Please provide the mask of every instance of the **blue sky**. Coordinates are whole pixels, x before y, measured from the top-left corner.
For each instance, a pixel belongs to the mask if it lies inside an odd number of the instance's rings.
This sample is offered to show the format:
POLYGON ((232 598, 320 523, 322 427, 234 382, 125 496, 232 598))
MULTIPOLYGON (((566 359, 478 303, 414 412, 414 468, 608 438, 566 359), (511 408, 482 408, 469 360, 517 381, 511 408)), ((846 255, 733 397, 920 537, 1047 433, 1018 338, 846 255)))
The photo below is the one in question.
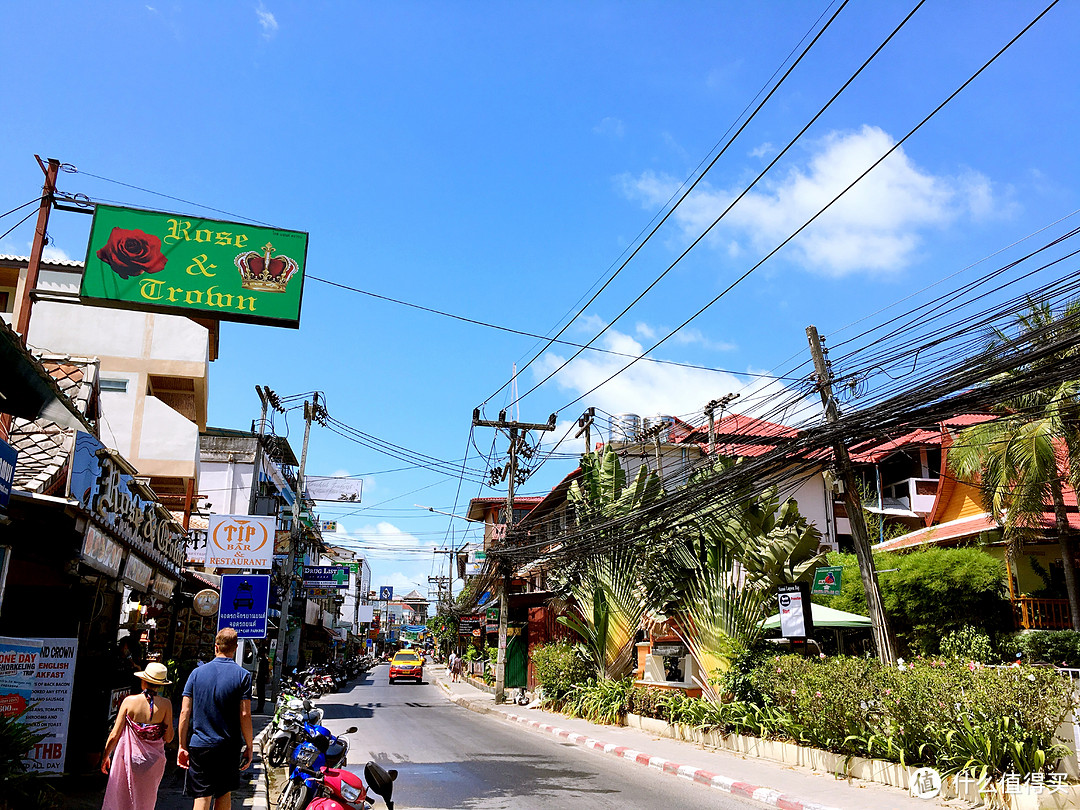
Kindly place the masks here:
MULTIPOLYGON (((823 2, 509 3, 120 2, 93 4, 48 1, 0 6, 5 123, 0 138, 0 213, 26 202, 41 190, 35 153, 77 166, 59 188, 97 200, 210 215, 204 205, 247 219, 310 232, 308 273, 374 293, 535 334, 547 334, 576 311, 595 282, 616 266, 681 184, 712 157, 755 97, 809 31, 837 9, 823 2), (193 202, 184 204, 108 181, 125 183, 193 202)), ((569 404, 623 365, 611 354, 588 353, 522 399, 512 414, 540 423, 556 410, 562 434, 589 404, 606 413, 669 413, 696 419, 706 401, 734 390, 749 396, 770 382, 744 373, 779 374, 806 359, 805 325, 813 323, 830 336, 900 300, 1080 209, 1076 60, 1080 43, 1080 9, 1063 2, 818 222, 661 347, 654 356, 726 372, 642 362, 573 406, 569 404)), ((470 429, 471 410, 482 403, 488 419, 510 404, 510 386, 491 396, 543 346, 533 341, 308 281, 299 331, 225 323, 211 377, 210 424, 245 428, 258 413, 254 384, 267 385, 283 395, 321 389, 334 418, 397 446, 483 470, 494 432, 470 429)), ((745 272, 922 119, 1044 8, 1028 2, 929 2, 721 224, 596 343, 635 355, 668 333, 745 272)), ((590 339, 672 263, 811 118, 912 8, 899 2, 851 2, 694 192, 564 336, 574 342, 590 339)), ((368 550, 375 584, 424 590, 436 563, 430 548, 461 541, 464 523, 413 508, 415 502, 462 514, 470 498, 504 491, 422 468, 385 472, 405 465, 321 428, 313 430, 309 472, 364 476, 364 505, 322 512, 341 521, 340 540, 368 550)), ((56 212, 50 228, 55 255, 83 259, 90 217, 56 212)), ((521 373, 516 388, 523 395, 570 354, 557 345, 521 373)), ((542 493, 576 465, 571 457, 550 458, 522 490, 542 493)), ((29 253, 31 221, 0 239, 1 253, 29 253)), ((299 443, 301 419, 295 412, 275 424, 299 443)), ((21 214, 0 219, 2 234, 21 214)))

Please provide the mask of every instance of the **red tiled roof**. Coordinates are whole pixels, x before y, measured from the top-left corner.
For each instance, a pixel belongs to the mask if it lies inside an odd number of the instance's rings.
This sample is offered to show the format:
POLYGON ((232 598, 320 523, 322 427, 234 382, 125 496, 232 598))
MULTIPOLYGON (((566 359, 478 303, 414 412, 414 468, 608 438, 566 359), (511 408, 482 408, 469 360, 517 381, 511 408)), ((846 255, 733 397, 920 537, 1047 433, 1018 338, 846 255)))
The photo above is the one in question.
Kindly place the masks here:
POLYGON ((873 546, 873 551, 897 551, 923 545, 947 545, 978 536, 981 532, 998 528, 996 522, 987 512, 973 517, 964 518, 920 529, 873 546))
MULTIPOLYGON (((69 455, 73 446, 74 431, 46 419, 30 420, 15 417, 12 422, 9 439, 10 444, 19 453, 13 481, 15 488, 25 491, 51 495, 63 482, 69 455)), ((43 367, 56 382, 63 395, 67 396, 79 413, 85 415, 92 406, 99 364, 97 359, 74 358, 64 355, 42 355, 39 359, 43 367)))
MULTIPOLYGON (((729 414, 716 422, 714 426, 715 441, 718 455, 741 457, 757 457, 773 451, 783 440, 798 438, 797 429, 740 414, 729 414)), ((707 425, 692 430, 678 442, 699 444, 703 452, 707 452, 709 432, 707 425)))
MULTIPOLYGON (((938 546, 959 544, 963 540, 977 538, 981 532, 1001 528, 988 512, 974 516, 955 520, 923 528, 874 546, 873 551, 896 551, 908 549, 918 546, 938 546)), ((1049 532, 1053 531, 1056 524, 1055 517, 1052 511, 1046 511, 1040 522, 1041 528, 1049 532)), ((1080 532, 1080 513, 1071 510, 1067 515, 1070 529, 1080 532)))

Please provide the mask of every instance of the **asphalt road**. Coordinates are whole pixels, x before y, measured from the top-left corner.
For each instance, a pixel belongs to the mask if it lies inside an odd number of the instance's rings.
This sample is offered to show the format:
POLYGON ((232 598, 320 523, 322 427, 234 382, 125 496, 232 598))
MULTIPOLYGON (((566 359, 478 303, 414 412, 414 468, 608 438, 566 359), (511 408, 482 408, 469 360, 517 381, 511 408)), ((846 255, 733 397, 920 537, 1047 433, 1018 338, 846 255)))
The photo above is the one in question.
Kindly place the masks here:
POLYGON ((388 666, 382 665, 345 691, 325 696, 316 703, 325 710, 324 723, 336 734, 355 724, 360 730, 350 736, 349 769, 360 774, 369 759, 399 771, 394 793, 395 806, 401 810, 420 810, 424 808, 459 808, 533 810, 613 808, 761 808, 765 806, 642 767, 545 735, 534 733, 492 717, 480 715, 450 702, 435 684, 387 683, 388 666))

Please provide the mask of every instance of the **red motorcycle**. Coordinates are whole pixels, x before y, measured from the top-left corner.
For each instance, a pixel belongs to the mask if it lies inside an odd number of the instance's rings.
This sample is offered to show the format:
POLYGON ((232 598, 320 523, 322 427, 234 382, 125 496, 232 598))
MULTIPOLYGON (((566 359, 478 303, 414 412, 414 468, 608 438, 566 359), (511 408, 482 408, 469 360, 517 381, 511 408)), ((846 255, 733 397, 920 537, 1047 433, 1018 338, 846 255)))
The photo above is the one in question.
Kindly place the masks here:
POLYGON ((393 782, 397 779, 398 772, 392 769, 388 771, 374 762, 369 762, 365 768, 364 774, 368 788, 358 776, 346 770, 329 768, 322 771, 319 786, 313 799, 307 806, 307 810, 370 810, 374 805, 374 800, 368 796, 368 789, 383 798, 389 810, 393 810, 394 806, 392 799, 393 782))

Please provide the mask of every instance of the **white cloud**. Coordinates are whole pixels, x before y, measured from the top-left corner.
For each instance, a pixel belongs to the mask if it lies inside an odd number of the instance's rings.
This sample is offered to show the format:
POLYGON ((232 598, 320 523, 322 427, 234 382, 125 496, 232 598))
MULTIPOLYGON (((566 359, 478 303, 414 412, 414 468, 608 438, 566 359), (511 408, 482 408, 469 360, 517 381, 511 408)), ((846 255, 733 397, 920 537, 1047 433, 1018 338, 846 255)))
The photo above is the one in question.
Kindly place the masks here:
POLYGON ((262 30, 262 38, 269 40, 278 32, 279 25, 273 13, 266 9, 266 8, 262 3, 255 9, 259 25, 262 30))
POLYGON ((625 133, 625 126, 623 121, 618 118, 608 116, 602 119, 597 125, 593 127, 593 133, 599 135, 608 135, 617 138, 622 138, 625 133))
MULTIPOLYGON (((706 402, 731 392, 740 392, 740 398, 733 407, 737 412, 791 424, 818 415, 820 408, 787 389, 782 382, 767 376, 744 379, 732 373, 712 371, 641 361, 608 382, 603 381, 620 370, 629 360, 609 355, 588 354, 580 356, 555 375, 553 382, 563 391, 579 395, 603 383, 581 403, 583 407, 594 406, 607 413, 670 414, 690 419, 698 418, 706 402), (781 400, 790 405, 781 418, 771 411, 781 400)), ((646 347, 633 337, 610 329, 598 343, 605 349, 639 355, 646 347)), ((565 361, 565 357, 549 351, 533 367, 537 380, 555 370, 565 361)), ((563 436, 561 426, 555 435, 563 436)))
MULTIPOLYGON (((964 214, 984 218, 1004 210, 988 178, 970 169, 957 176, 936 176, 917 167, 901 147, 870 172, 785 249, 809 268, 836 277, 859 271, 888 272, 903 268, 914 260, 926 229, 945 227, 964 214)), ((880 128, 865 126, 856 132, 833 132, 817 143, 806 163, 772 179, 766 178, 735 206, 715 230, 713 243, 732 255, 735 242, 763 254, 773 248, 839 194, 896 142, 880 128)), ((675 217, 688 236, 703 233, 732 201, 741 189, 718 189, 704 184, 681 205, 675 217)), ((650 209, 666 201, 678 185, 676 179, 647 172, 636 178, 624 179, 624 188, 650 209)))
POLYGON ((764 158, 776 152, 775 148, 771 142, 765 142, 750 152, 750 156, 757 158, 764 158))
MULTIPOLYGON (((669 342, 679 345, 699 345, 707 350, 720 352, 730 351, 738 347, 734 344, 729 342, 712 340, 696 329, 684 328, 674 335, 669 342)), ((643 322, 637 322, 635 326, 635 332, 637 336, 652 344, 670 331, 667 327, 654 327, 643 322)))
POLYGON ((49 245, 44 248, 42 255, 43 260, 50 262, 71 261, 71 257, 62 249, 49 245))

